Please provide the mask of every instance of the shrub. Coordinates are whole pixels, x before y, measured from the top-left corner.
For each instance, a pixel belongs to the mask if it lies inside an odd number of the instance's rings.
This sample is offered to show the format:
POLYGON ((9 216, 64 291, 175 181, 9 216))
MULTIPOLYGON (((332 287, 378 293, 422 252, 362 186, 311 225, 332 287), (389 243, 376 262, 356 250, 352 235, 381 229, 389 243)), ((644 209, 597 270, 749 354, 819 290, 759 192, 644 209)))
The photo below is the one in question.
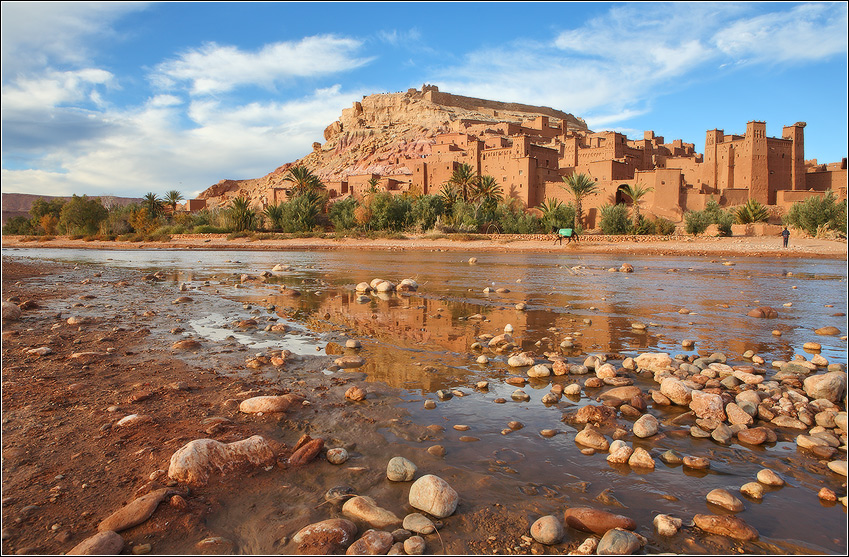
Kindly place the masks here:
POLYGON ((600 227, 603 234, 610 235, 620 235, 629 233, 632 227, 628 212, 627 206, 623 204, 609 205, 602 206, 600 212, 601 216, 600 221, 600 227))
POLYGON ((714 216, 714 222, 717 226, 721 236, 731 236, 732 230, 732 226, 734 222, 734 215, 729 211, 722 211, 714 216))
POLYGON ((828 192, 826 196, 812 196, 802 202, 795 203, 784 219, 785 224, 801 229, 810 235, 815 236, 829 229, 846 235, 846 201, 839 203, 832 192, 828 192))
POLYGON ((315 192, 310 191, 294 197, 281 205, 283 214, 281 224, 284 232, 307 232, 312 230, 315 226, 319 215, 324 205, 325 197, 315 192))
POLYGON ((31 220, 23 216, 16 216, 9 219, 2 229, 2 233, 5 235, 28 235, 33 234, 34 230, 31 220))
POLYGON ((702 211, 690 211, 684 214, 685 225, 685 229, 688 234, 697 235, 703 233, 711 223, 710 223, 708 215, 702 211))
POLYGON ((250 207, 250 203, 245 197, 235 197, 225 212, 230 228, 236 232, 248 231, 256 229, 259 219, 257 212, 250 207))
POLYGON ((98 230, 100 223, 106 219, 108 215, 107 211, 103 206, 99 198, 90 198, 86 196, 79 197, 74 195, 71 200, 67 201, 62 207, 60 214, 60 223, 67 233, 80 235, 87 234, 95 234, 98 230))
POLYGON ((654 222, 655 229, 655 233, 659 235, 671 235, 675 232, 676 228, 675 224, 667 219, 662 218, 658 217, 654 222))
POLYGON ((228 232, 226 228, 218 227, 206 224, 202 225, 196 226, 192 229, 192 233, 197 234, 220 234, 228 232))
POLYGON ((736 209, 735 213, 734 213, 737 224, 745 224, 759 222, 767 222, 769 218, 769 210, 762 204, 754 199, 749 199, 745 204, 736 209))
POLYGON ((569 228, 574 228, 575 220, 575 208, 571 203, 567 204, 551 199, 539 207, 543 214, 540 220, 540 227, 546 232, 556 229, 569 228))
POLYGON ((631 233, 637 235, 651 235, 656 234, 656 228, 655 221, 648 220, 644 215, 640 215, 635 221, 633 221, 631 233))
POLYGON ((412 225, 423 231, 432 229, 435 225, 439 217, 443 215, 446 209, 445 204, 445 200, 442 196, 434 195, 423 195, 412 201, 410 219, 411 217, 412 225))
POLYGON ((329 210, 329 219, 331 223, 336 231, 345 231, 355 229, 358 223, 355 214, 355 210, 358 204, 354 198, 348 198, 331 204, 329 210))

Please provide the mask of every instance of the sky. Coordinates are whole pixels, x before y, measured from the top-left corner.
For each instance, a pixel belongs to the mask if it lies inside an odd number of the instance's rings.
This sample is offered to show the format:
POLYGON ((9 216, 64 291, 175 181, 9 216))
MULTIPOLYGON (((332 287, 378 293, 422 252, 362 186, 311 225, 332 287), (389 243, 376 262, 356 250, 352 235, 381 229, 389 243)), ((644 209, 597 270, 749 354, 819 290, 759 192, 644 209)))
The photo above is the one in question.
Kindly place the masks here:
POLYGON ((377 2, 145 3, 3 2, 2 7, 2 192, 53 195, 109 195, 135 197, 177 189, 188 199, 221 180, 257 178, 306 155, 345 108, 366 95, 402 91, 428 83, 453 94, 550 107, 584 118, 593 131, 615 130, 637 140, 649 129, 667 140, 682 139, 703 152, 706 130, 716 128, 742 135, 749 120, 766 121, 768 137, 781 137, 782 126, 805 121, 806 158, 835 163, 847 155, 847 3, 739 3, 377 2))

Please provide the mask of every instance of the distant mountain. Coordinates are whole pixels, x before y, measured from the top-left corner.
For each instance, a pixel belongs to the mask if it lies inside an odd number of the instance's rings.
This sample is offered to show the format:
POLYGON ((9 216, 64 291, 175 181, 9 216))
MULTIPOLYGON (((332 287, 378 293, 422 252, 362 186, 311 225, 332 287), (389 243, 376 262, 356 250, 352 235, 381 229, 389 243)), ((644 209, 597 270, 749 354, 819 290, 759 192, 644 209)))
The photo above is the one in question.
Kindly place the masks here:
MULTIPOLYGON (((12 193, 2 193, 2 224, 5 225, 8 220, 17 216, 29 216, 29 212, 33 202, 37 199, 43 199, 48 200, 57 199, 63 199, 68 200, 72 197, 64 197, 40 195, 12 193)), ((133 203, 141 202, 142 198, 131 198, 111 196, 89 196, 92 197, 99 197, 104 206, 108 207, 118 205, 127 205, 133 203)))

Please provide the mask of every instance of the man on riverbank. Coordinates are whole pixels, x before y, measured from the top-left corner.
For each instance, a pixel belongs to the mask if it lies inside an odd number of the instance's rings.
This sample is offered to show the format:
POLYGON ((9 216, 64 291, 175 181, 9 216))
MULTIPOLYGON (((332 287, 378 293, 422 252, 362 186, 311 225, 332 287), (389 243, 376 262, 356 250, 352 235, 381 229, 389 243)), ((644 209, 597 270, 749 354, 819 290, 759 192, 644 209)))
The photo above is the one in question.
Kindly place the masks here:
POLYGON ((786 248, 788 247, 789 239, 790 234, 788 228, 785 226, 781 234, 783 238, 783 247, 786 248))

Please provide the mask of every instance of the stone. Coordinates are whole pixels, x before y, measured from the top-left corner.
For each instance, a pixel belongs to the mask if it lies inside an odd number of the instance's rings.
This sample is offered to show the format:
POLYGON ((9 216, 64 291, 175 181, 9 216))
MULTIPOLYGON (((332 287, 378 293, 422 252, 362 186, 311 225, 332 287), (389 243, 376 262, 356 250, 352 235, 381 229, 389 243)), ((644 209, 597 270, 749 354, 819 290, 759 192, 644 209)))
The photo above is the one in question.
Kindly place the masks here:
POLYGON ((757 531, 738 517, 731 515, 720 516, 714 515, 696 514, 693 519, 696 526, 702 530, 709 533, 725 536, 742 541, 753 541, 758 539, 759 535, 757 531))
POLYGON ((662 394, 669 398, 672 403, 682 406, 688 406, 692 397, 692 388, 686 385, 679 379, 672 377, 667 377, 661 382, 660 391, 662 394))
POLYGON ((726 444, 730 442, 733 437, 733 430, 723 423, 720 423, 711 433, 711 437, 717 442, 722 444, 726 444))
POLYGON ((325 457, 329 463, 336 465, 340 465, 346 462, 349 458, 349 454, 347 450, 343 448, 333 448, 326 451, 325 457))
POLYGON ((632 398, 641 396, 642 392, 639 387, 631 385, 630 386, 616 387, 604 391, 599 397, 603 402, 617 407, 631 400, 632 398))
POLYGON ((734 425, 743 425, 748 426, 753 423, 753 419, 751 415, 743 410, 737 403, 732 402, 726 405, 725 410, 727 416, 730 423, 734 425))
POLYGON ((365 360, 361 356, 355 355, 347 355, 336 359, 334 362, 337 366, 343 369, 348 369, 360 367, 365 364, 365 360))
POLYGON ((334 518, 311 524, 301 529, 292 537, 292 541, 299 545, 299 554, 310 553, 310 550, 324 549, 333 550, 336 546, 347 547, 352 542, 358 531, 357 525, 348 519, 334 518))
POLYGON ((571 554, 578 555, 592 555, 596 552, 598 544, 598 539, 594 537, 589 537, 582 542, 571 554))
POLYGON ((638 356, 634 360, 638 369, 654 372, 665 371, 672 363, 672 358, 666 353, 645 353, 638 356))
POLYGON ((551 374, 551 370, 547 366, 542 364, 534 365, 527 371, 528 377, 533 378, 540 378, 549 377, 551 374))
POLYGON ((683 458, 675 451, 670 449, 666 451, 659 456, 660 460, 668 465, 673 466, 683 463, 683 458))
POLYGON ((15 321, 19 320, 22 316, 22 311, 15 303, 7 301, 3 301, 0 310, 2 317, 2 321, 15 321))
POLYGON ((394 544, 394 538, 390 532, 375 530, 369 530, 364 533, 362 537, 351 544, 346 551, 346 555, 383 555, 387 554, 394 544))
POLYGON ((578 410, 574 416, 575 423, 582 424, 610 425, 614 423, 616 414, 614 409, 608 406, 602 406, 590 404, 582 407, 578 410))
POLYGON ((243 413, 265 413, 286 412, 291 405, 299 399, 290 395, 283 395, 279 396, 259 396, 250 398, 241 402, 239 406, 239 411, 243 413))
POLYGON ((698 418, 710 419, 714 419, 720 422, 724 422, 727 418, 722 397, 718 394, 710 393, 699 390, 695 390, 691 392, 691 399, 689 405, 690 408, 698 418))
POLYGON ((425 554, 426 550, 426 543, 424 539, 420 536, 415 535, 411 537, 404 541, 404 549, 407 555, 421 555, 425 554))
POLYGON ((637 437, 642 438, 650 437, 658 433, 658 421, 652 414, 645 414, 635 421, 633 425, 633 432, 637 437))
POLYGON ((841 372, 826 372, 828 373, 813 375, 804 379, 804 389, 810 398, 815 399, 825 399, 833 403, 839 402, 846 391, 847 381, 846 374, 841 372))
POLYGON ((618 528, 614 528, 605 532, 598 544, 596 555, 628 555, 632 554, 640 548, 641 544, 639 538, 632 532, 618 528))
POLYGON ((825 327, 819 328, 815 330, 815 334, 826 336, 835 336, 841 333, 838 328, 831 326, 827 326, 825 327))
POLYGON ((769 306, 763 306, 749 311, 747 314, 749 317, 762 318, 778 318, 778 313, 776 309, 769 306))
POLYGON ((511 394, 511 398, 515 401, 526 402, 530 400, 530 396, 526 392, 521 389, 517 389, 511 394))
POLYGON ((633 468, 650 469, 655 469, 655 462, 648 451, 641 447, 636 447, 628 461, 629 466, 633 468))
POLYGON ((596 429, 589 425, 587 425, 582 431, 578 432, 575 438, 575 442, 586 447, 601 451, 607 451, 609 448, 609 443, 603 434, 596 429))
POLYGON ((170 492, 169 488, 162 488, 138 498, 103 520, 98 526, 98 532, 104 532, 109 531, 118 532, 133 527, 146 521, 170 492))
POLYGON ((728 491, 720 487, 709 492, 706 497, 707 502, 721 507, 731 512, 739 512, 744 510, 743 503, 728 491))
POLYGON ((420 513, 411 513, 406 516, 403 521, 403 528, 412 532, 426 535, 434 533, 436 530, 434 523, 427 517, 420 513))
POLYGON ((759 482, 749 482, 741 486, 740 490, 742 494, 751 498, 759 500, 763 498, 764 493, 764 489, 763 485, 759 482))
POLYGON ((417 471, 417 468, 415 464, 404 457, 396 456, 391 459, 387 465, 387 477, 390 481, 399 482, 412 481, 417 471))
POLYGON ((287 461, 290 466, 300 466, 308 463, 315 459, 324 447, 324 440, 321 438, 312 439, 306 434, 298 443, 294 452, 287 461))
POLYGON ((529 356, 525 353, 514 355, 509 357, 507 362, 508 366, 513 367, 521 367, 530 366, 534 365, 534 359, 529 356))
POLYGON ((627 517, 596 509, 589 507, 573 507, 565 510, 564 515, 566 526, 582 531, 601 535, 614 528, 620 528, 628 530, 634 530, 637 524, 631 519, 627 517))
POLYGON ((364 400, 367 396, 365 391, 358 386, 354 385, 347 389, 344 395, 346 400, 349 400, 353 402, 358 402, 364 400))
POLYGON ((760 470, 757 474, 757 478, 758 482, 766 485, 778 487, 779 486, 783 486, 785 482, 777 473, 770 469, 765 468, 760 470))
POLYGON ((217 472, 225 472, 236 466, 245 464, 255 466, 265 465, 274 461, 275 455, 270 447, 263 437, 256 435, 247 439, 226 444, 210 439, 201 439, 192 441, 176 451, 171 458, 167 476, 173 480, 196 485, 205 485, 208 481, 210 473, 217 472))
POLYGON ((560 543, 565 533, 565 529, 561 520, 555 516, 547 515, 536 520, 532 525, 530 529, 531 536, 539 543, 546 545, 554 545, 560 543))
POLYGON ((654 526, 659 535, 664 536, 674 536, 682 526, 682 520, 665 514, 658 514, 653 521, 654 526))
POLYGON ((824 487, 819 490, 818 494, 818 498, 824 501, 834 502, 837 501, 837 496, 833 490, 824 487))
POLYGON ((845 460, 829 461, 827 467, 833 472, 842 476, 847 477, 847 461, 845 460))
POLYGON ((402 520, 392 512, 379 506, 372 498, 365 496, 356 496, 349 499, 343 504, 342 509, 343 514, 354 519, 368 523, 372 527, 382 529, 401 525, 402 520))
POLYGON ((438 518, 444 518, 454 513, 459 502, 459 494, 444 480, 437 476, 428 474, 415 481, 410 488, 409 497, 409 503, 412 507, 426 512, 438 518))
POLYGON ((633 448, 631 447, 621 440, 616 440, 611 445, 609 454, 606 460, 612 464, 626 464, 633 453, 633 448))
POLYGON ((208 537, 201 540, 195 544, 195 547, 200 554, 213 554, 226 555, 235 554, 236 547, 232 541, 223 537, 218 536, 214 537, 208 537))
POLYGON ((763 428, 759 427, 749 428, 738 431, 737 436, 738 441, 753 445, 760 445, 767 441, 768 437, 767 431, 763 428))
POLYGON ((114 531, 109 530, 98 532, 98 533, 85 539, 67 552, 70 555, 116 555, 120 554, 124 547, 124 541, 122 537, 114 531))
POLYGON ((696 469, 707 469, 710 467, 710 463, 708 459, 701 457, 687 456, 683 456, 683 465, 689 468, 696 469))

